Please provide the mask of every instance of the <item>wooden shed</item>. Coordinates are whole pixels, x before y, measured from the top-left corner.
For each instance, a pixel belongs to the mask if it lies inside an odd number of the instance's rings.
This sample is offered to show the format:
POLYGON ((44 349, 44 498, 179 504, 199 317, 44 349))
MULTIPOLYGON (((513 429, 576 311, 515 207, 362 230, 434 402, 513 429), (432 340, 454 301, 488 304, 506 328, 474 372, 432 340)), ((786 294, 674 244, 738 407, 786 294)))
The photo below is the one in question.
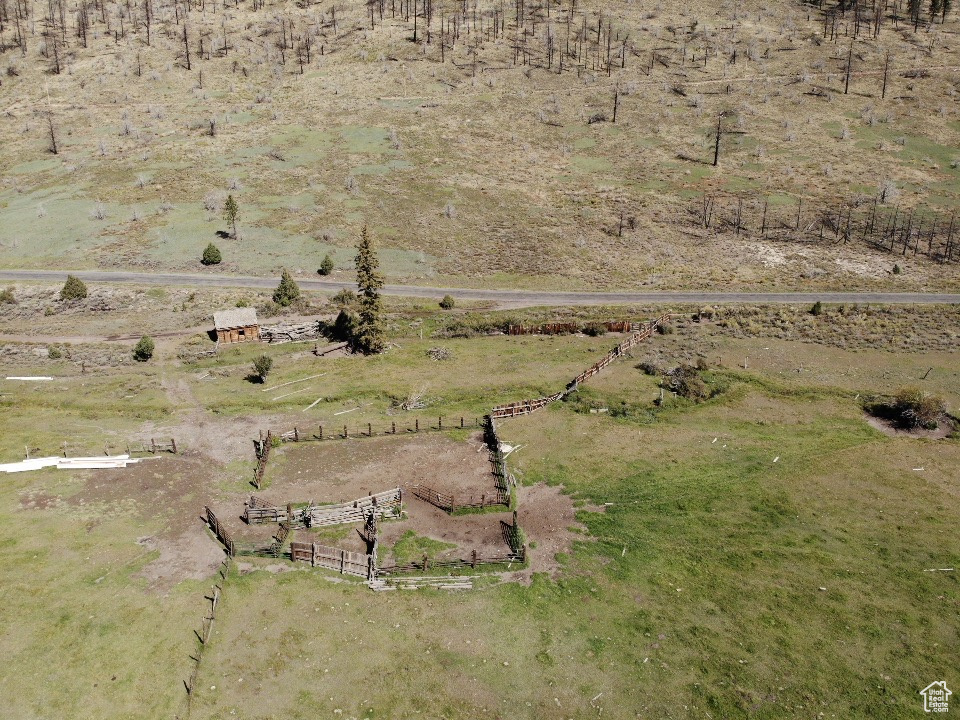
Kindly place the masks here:
POLYGON ((255 341, 260 341, 260 328, 255 309, 251 308, 235 308, 214 313, 214 321, 218 343, 231 343, 255 341))

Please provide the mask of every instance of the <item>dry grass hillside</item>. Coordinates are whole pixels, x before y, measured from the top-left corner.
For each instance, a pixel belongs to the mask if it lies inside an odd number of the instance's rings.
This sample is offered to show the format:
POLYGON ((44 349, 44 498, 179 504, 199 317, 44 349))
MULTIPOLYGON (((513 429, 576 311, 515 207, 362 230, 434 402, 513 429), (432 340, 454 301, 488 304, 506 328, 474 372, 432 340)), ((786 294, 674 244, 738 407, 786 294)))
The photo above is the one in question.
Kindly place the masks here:
POLYGON ((5 0, 0 7, 0 267, 115 267, 199 271, 202 248, 214 240, 224 255, 218 271, 265 274, 284 266, 312 275, 327 252, 336 262, 335 276, 350 277, 355 239, 364 221, 375 231, 389 276, 411 282, 540 287, 957 288, 959 251, 947 246, 960 232, 951 226, 960 197, 957 10, 913 24, 900 0, 875 17, 867 7, 842 13, 831 0, 819 8, 795 2, 602 3, 382 2, 134 2, 59 0, 48 4, 5 0), (845 210, 865 214, 876 206, 887 224, 895 212, 902 227, 892 254, 845 232, 845 210), (221 208, 230 193, 240 204, 239 238, 227 237, 221 208), (703 198, 714 201, 715 222, 704 228, 703 198), (713 167, 715 132, 722 112, 720 158, 713 167), (733 221, 737 205, 743 207, 740 232, 733 221))

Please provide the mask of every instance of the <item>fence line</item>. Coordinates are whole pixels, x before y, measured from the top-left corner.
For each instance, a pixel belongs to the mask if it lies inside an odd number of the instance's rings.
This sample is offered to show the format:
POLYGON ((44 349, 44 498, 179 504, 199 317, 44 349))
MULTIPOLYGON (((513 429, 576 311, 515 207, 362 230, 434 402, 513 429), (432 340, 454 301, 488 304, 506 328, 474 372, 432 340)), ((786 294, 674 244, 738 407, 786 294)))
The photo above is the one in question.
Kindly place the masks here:
POLYGON ((200 631, 195 633, 199 643, 193 669, 188 679, 183 682, 187 695, 187 717, 190 713, 193 693, 195 688, 204 652, 212 634, 216 614, 231 567, 232 558, 228 555, 224 560, 219 571, 220 580, 212 588, 212 593, 209 599, 211 603, 209 614, 203 617, 200 631))
POLYGON ((398 427, 397 422, 393 421, 390 426, 382 426, 375 429, 371 423, 367 423, 366 428, 362 425, 352 431, 347 424, 334 428, 332 432, 329 425, 325 428, 323 424, 318 425, 318 432, 312 433, 307 429, 296 426, 292 429, 275 435, 284 443, 377 437, 395 435, 399 432, 414 433, 480 427, 482 419, 476 418, 469 420, 464 415, 446 419, 442 416, 438 416, 436 425, 431 422, 421 423, 420 418, 414 418, 414 426, 398 427))
POLYGON ((219 521, 214 513, 209 506, 205 506, 206 521, 210 528, 218 539, 223 544, 228 556, 232 556, 236 554, 235 549, 235 545, 227 530, 219 521))
POLYGON ((689 209, 690 220, 708 230, 755 236, 765 239, 790 240, 801 242, 859 242, 901 256, 921 254, 940 264, 960 260, 960 224, 955 211, 950 214, 936 212, 927 207, 909 208, 882 204, 880 198, 855 197, 838 201, 835 206, 816 205, 798 196, 796 206, 788 208, 786 213, 777 211, 777 206, 771 207, 767 199, 754 196, 705 194, 689 209))
POLYGON ((264 439, 262 432, 259 442, 255 443, 257 454, 257 464, 255 470, 253 483, 257 490, 261 489, 263 477, 272 447, 273 437, 269 428, 264 439))

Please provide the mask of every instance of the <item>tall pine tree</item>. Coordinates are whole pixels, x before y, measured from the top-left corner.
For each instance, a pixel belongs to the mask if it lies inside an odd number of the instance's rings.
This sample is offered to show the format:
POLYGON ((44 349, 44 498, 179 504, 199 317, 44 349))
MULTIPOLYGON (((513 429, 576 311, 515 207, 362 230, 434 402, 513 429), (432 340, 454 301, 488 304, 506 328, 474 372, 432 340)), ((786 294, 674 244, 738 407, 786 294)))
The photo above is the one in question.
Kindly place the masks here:
POLYGON ((353 344, 356 349, 365 354, 372 354, 381 352, 385 349, 383 304, 380 292, 384 283, 383 276, 378 272, 379 264, 366 226, 364 226, 357 249, 356 263, 359 304, 353 344))

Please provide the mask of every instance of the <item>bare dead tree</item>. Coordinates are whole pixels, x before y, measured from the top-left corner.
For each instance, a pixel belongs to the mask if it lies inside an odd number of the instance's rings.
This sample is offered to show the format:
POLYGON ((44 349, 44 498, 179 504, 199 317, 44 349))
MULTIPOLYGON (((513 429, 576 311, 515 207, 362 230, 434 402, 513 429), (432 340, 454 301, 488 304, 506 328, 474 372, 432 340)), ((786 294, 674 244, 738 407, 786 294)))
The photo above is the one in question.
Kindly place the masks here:
POLYGON ((58 154, 59 152, 55 127, 52 119, 52 115, 49 111, 46 116, 49 136, 49 145, 48 150, 53 154, 58 154))

